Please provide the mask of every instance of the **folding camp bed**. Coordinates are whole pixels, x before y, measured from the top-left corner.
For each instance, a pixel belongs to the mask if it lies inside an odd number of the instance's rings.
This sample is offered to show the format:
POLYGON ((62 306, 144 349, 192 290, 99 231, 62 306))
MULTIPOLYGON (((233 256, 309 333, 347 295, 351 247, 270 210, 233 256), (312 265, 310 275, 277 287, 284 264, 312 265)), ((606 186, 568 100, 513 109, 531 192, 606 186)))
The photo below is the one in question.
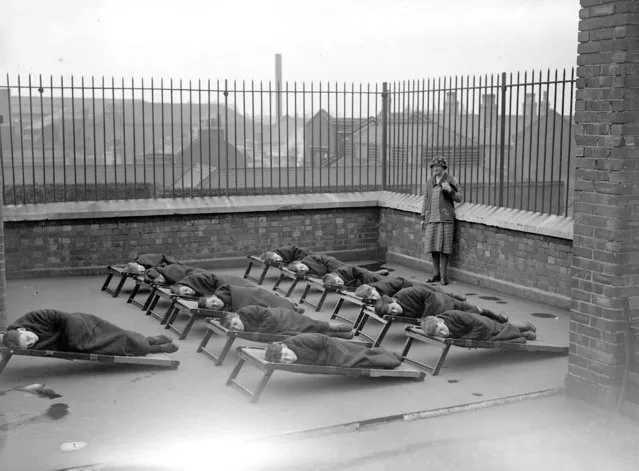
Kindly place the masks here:
POLYGON ((154 297, 156 288, 161 285, 149 282, 141 276, 135 279, 135 285, 128 298, 126 302, 139 307, 143 310, 146 311, 149 305, 154 297), (141 302, 136 299, 137 296, 141 291, 145 293, 148 288, 148 294, 143 302, 141 302))
POLYGON ((167 358, 162 354, 153 354, 142 357, 109 355, 82 353, 66 352, 44 350, 24 349, 13 349, 0 347, 0 375, 13 355, 20 356, 42 357, 69 360, 94 361, 102 363, 111 363, 141 365, 162 367, 174 370, 178 368, 180 361, 167 358))
POLYGON ((210 309, 198 308, 198 302, 195 300, 184 299, 179 297, 174 299, 172 305, 167 312, 163 321, 165 324, 165 329, 170 329, 180 335, 179 340, 184 340, 188 335, 195 321, 202 318, 220 318, 224 312, 210 309), (174 325, 177 318, 180 313, 186 314, 189 318, 183 330, 180 330, 174 325))
POLYGON ((306 280, 307 285, 300 299, 299 303, 300 305, 306 303, 316 308, 315 311, 319 312, 326 298, 329 293, 337 292, 343 288, 339 286, 331 285, 325 285, 321 279, 308 276, 306 280), (308 301, 307 297, 312 287, 317 288, 320 292, 320 297, 316 305, 313 301, 308 301))
POLYGON ((269 362, 265 360, 265 348, 238 347, 237 352, 239 359, 226 382, 227 386, 233 386, 250 397, 252 403, 257 402, 274 371, 285 371, 293 373, 354 376, 352 377, 388 377, 412 379, 423 382, 425 376, 424 372, 412 366, 410 360, 405 360, 397 369, 335 367, 278 363, 269 362), (250 364, 263 372, 262 377, 257 387, 252 391, 237 381, 237 376, 246 362, 250 364))
POLYGON ((363 336, 372 340, 374 348, 380 346, 389 330, 391 325, 395 322, 400 322, 419 325, 420 320, 415 318, 399 316, 389 315, 378 316, 375 312, 373 307, 369 305, 365 305, 360 313, 359 322, 354 327, 354 335, 358 336, 363 336), (373 338, 363 332, 363 329, 369 320, 371 320, 381 324, 381 329, 375 338, 373 338))
MULTIPOLYGON (((176 302, 179 297, 171 291, 169 287, 165 285, 160 285, 152 284, 152 291, 149 297, 145 303, 146 307, 146 314, 160 320, 161 324, 165 324, 168 320, 171 313, 176 302), (156 311, 157 305, 161 298, 169 301, 169 305, 167 309, 163 314, 156 311)), ((186 299, 192 300, 198 298, 188 297, 186 299)))
POLYGON ((262 284, 270 267, 277 267, 281 264, 278 263, 266 262, 261 259, 257 256, 253 255, 249 255, 247 258, 248 262, 248 266, 243 276, 244 279, 250 279, 257 282, 258 286, 262 284), (258 265, 263 267, 259 277, 255 278, 256 277, 249 276, 251 270, 254 265, 258 265))
POLYGON ((362 311, 365 307, 374 303, 374 301, 365 299, 355 295, 354 292, 342 290, 338 291, 339 297, 338 301, 335 307, 331 316, 331 320, 337 318, 344 321, 349 323, 355 325, 361 320, 362 311), (354 321, 339 314, 342 307, 345 302, 348 302, 354 304, 360 308, 359 313, 355 321, 354 321))
POLYGON ((114 297, 118 296, 125 283, 128 278, 138 278, 142 275, 135 273, 128 272, 125 268, 121 267, 113 266, 107 266, 107 276, 101 288, 102 291, 105 291, 110 294, 114 297), (114 276, 121 277, 115 289, 110 288, 109 285, 114 276))
POLYGON ((503 351, 515 351, 538 352, 554 353, 564 355, 569 354, 569 347, 564 347, 547 344, 535 341, 529 341, 525 343, 521 343, 504 341, 486 341, 463 339, 444 338, 427 335, 420 327, 408 326, 406 329, 406 342, 402 354, 402 356, 406 359, 412 345, 415 340, 426 343, 434 342, 442 345, 442 351, 434 367, 432 366, 415 360, 411 360, 413 363, 431 372, 433 376, 438 374, 451 347, 453 346, 470 349, 493 349, 503 351))
MULTIPOLYGON (((241 332, 228 329, 221 325, 218 319, 209 318, 207 321, 207 331, 196 352, 204 353, 215 361, 215 366, 221 366, 229 352, 234 342, 237 338, 259 343, 266 343, 277 342, 290 337, 291 335, 248 332, 241 332), (226 337, 226 341, 219 355, 215 355, 214 353, 206 349, 209 341, 214 333, 226 337)), ((371 343, 364 343, 368 346, 371 346, 371 343)))
POLYGON ((292 293, 295 288, 300 281, 306 281, 309 276, 302 274, 294 272, 285 267, 278 267, 280 274, 274 285, 272 289, 277 292, 281 293, 285 295, 285 297, 289 297, 292 293), (280 285, 285 278, 291 280, 291 283, 287 290, 280 288, 280 285))

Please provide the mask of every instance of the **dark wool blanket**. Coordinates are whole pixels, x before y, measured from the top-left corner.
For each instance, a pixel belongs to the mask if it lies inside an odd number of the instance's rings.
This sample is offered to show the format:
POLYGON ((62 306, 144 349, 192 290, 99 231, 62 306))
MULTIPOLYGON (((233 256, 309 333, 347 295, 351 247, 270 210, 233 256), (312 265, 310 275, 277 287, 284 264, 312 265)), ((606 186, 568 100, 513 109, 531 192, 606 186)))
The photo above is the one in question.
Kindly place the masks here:
POLYGON ((294 306, 292 302, 287 299, 277 295, 270 291, 259 287, 251 287, 223 285, 214 294, 224 302, 224 306, 223 310, 235 312, 242 308, 253 305, 267 307, 278 307, 293 310, 294 306))
POLYGON ((251 282, 235 275, 217 275, 208 271, 202 271, 193 273, 183 278, 176 283, 176 285, 182 285, 190 287, 196 292, 196 296, 208 296, 214 294, 220 287, 225 285, 242 286, 254 286, 251 282))
POLYGON ((294 261, 302 260, 305 257, 311 253, 304 249, 300 248, 296 246, 289 246, 287 247, 282 247, 275 250, 282 258, 284 264, 288 264, 294 261))
MULTIPOLYGON (((396 299, 403 311, 402 316, 407 317, 421 318, 425 316, 433 315, 437 315, 448 310, 451 310, 459 307, 461 302, 447 294, 435 291, 428 287, 417 285, 402 289, 394 294, 392 298, 396 299)), ((387 296, 382 296, 385 302, 390 302, 391 298, 387 296)))
POLYGON ((304 333, 292 337, 281 342, 294 352, 298 358, 296 363, 309 365, 344 367, 376 368, 393 369, 401 365, 401 356, 397 353, 388 351, 382 348, 370 348, 358 343, 345 340, 332 338, 322 334, 314 333, 304 333))
POLYGON ((342 265, 332 272, 334 274, 340 277, 344 282, 344 287, 356 288, 364 284, 372 284, 380 281, 387 277, 375 273, 367 269, 350 265, 342 265))
POLYGON ((521 343, 525 343, 526 339, 521 335, 521 331, 515 326, 509 323, 500 323, 488 317, 473 313, 455 310, 451 310, 440 314, 436 317, 443 319, 450 331, 451 337, 463 339, 491 341, 507 341, 521 343))
POLYGON ((331 256, 319 254, 309 254, 300 261, 309 267, 309 275, 320 277, 333 272, 345 264, 341 261, 331 256))
POLYGON ((145 337, 139 333, 125 330, 109 322, 90 314, 80 313, 68 313, 51 309, 43 309, 29 312, 10 325, 8 330, 15 330, 22 327, 38 335, 39 340, 33 348, 39 350, 47 350, 127 356, 143 356, 149 353, 151 347, 145 337))
POLYGON ((195 273, 205 272, 206 270, 196 267, 189 266, 177 263, 169 265, 154 267, 146 271, 144 275, 146 280, 150 282, 154 281, 159 275, 163 275, 168 285, 173 285, 189 275, 195 273))
POLYGON ((332 332, 329 322, 325 321, 317 320, 291 310, 282 308, 273 308, 253 305, 239 309, 237 313, 243 323, 245 332, 253 332, 275 334, 292 335, 309 332, 326 334, 327 335, 353 337, 351 332, 338 331, 332 332))
POLYGON ((143 254, 136 257, 133 261, 147 268, 156 267, 162 265, 168 265, 176 263, 180 263, 178 261, 169 255, 163 254, 143 254))

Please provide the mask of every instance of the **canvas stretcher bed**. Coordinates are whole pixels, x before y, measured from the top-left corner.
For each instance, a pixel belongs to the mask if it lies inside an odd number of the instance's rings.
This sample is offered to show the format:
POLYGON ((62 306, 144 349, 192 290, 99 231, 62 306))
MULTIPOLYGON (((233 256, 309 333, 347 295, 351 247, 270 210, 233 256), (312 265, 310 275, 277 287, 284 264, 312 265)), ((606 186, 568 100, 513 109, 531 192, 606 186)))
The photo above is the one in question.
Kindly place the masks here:
POLYGON ((451 347, 457 347, 469 349, 493 349, 503 351, 514 351, 554 353, 560 355, 568 355, 569 351, 569 347, 557 346, 535 341, 529 341, 525 343, 521 343, 504 341, 486 341, 462 339, 445 338, 427 335, 420 327, 408 326, 405 332, 407 338, 401 355, 406 358, 414 341, 426 343, 439 343, 442 347, 441 353, 434 366, 412 359, 412 362, 430 372, 434 376, 438 375, 451 347))
POLYGON ((136 279, 142 278, 140 274, 128 272, 124 267, 111 266, 107 266, 107 275, 105 280, 101 288, 101 291, 104 291, 110 294, 114 297, 118 297, 127 279, 131 278, 136 279), (114 277, 119 277, 119 280, 117 284, 115 290, 109 286, 111 282, 114 277))
POLYGON ((192 327, 196 320, 201 319, 212 318, 219 319, 225 311, 199 308, 196 300, 185 299, 177 297, 174 300, 170 309, 165 316, 165 329, 169 329, 180 335, 179 340, 184 340, 188 335, 192 327), (175 326, 176 319, 178 318, 179 314, 183 314, 189 317, 185 326, 182 330, 175 326))
POLYGON ((162 354, 153 354, 142 357, 95 354, 85 353, 65 352, 46 350, 22 349, 12 349, 4 347, 0 347, 0 374, 2 373, 12 356, 22 356, 63 359, 73 361, 89 361, 102 363, 140 365, 167 368, 172 370, 176 370, 180 364, 180 361, 167 358, 162 354))
POLYGON ((335 319, 339 319, 352 325, 354 330, 354 336, 364 337, 375 345, 376 339, 366 333, 359 327, 364 317, 365 308, 371 304, 360 297, 356 296, 353 292, 347 291, 339 291, 339 298, 331 316, 331 320, 335 319), (359 307, 358 313, 354 320, 345 316, 340 314, 341 309, 345 301, 354 304, 359 307))
POLYGON ((248 265, 244 273, 243 278, 253 280, 251 281, 256 281, 259 286, 263 283, 268 271, 272 267, 278 267, 280 263, 268 263, 264 261, 259 257, 254 255, 247 255, 248 265), (262 267, 262 270, 258 277, 250 276, 250 273, 254 265, 262 267))
POLYGON ((343 287, 332 285, 325 285, 321 279, 308 276, 306 279, 307 285, 300 299, 299 304, 301 305, 306 303, 314 307, 316 312, 319 312, 325 301, 328 294, 337 292, 343 288, 343 287), (320 296, 317 303, 308 300, 307 298, 312 288, 315 288, 320 291, 320 296))
POLYGON ((373 306, 366 304, 363 308, 358 319, 359 321, 354 327, 354 335, 360 335, 373 340, 373 347, 379 347, 383 341, 391 326, 395 322, 401 322, 415 325, 419 325, 420 320, 415 318, 390 315, 386 315, 380 316, 375 313, 373 306), (381 328, 376 337, 372 337, 364 333, 363 330, 369 321, 373 321, 381 325, 381 328))
MULTIPOLYGON (((292 335, 260 333, 252 332, 241 332, 228 329, 221 325, 219 319, 210 318, 206 320, 207 324, 207 331, 196 352, 204 353, 215 361, 215 366, 221 366, 229 352, 236 339, 240 339, 258 343, 269 343, 281 341, 290 337, 292 335), (213 334, 215 334, 226 337, 225 343, 218 355, 206 348, 213 334)), ((371 343, 361 342, 370 348, 371 343)))
POLYGON ((160 320, 162 325, 166 324, 178 299, 198 300, 196 297, 181 297, 171 291, 171 289, 165 285, 151 285, 153 286, 151 295, 145 304, 147 306, 145 314, 160 320), (164 312, 158 312, 158 304, 161 299, 168 301, 169 305, 164 312))
POLYGON ((237 347, 236 351, 239 358, 226 383, 227 386, 232 386, 250 397, 253 404, 258 401, 272 375, 276 371, 285 371, 291 373, 313 374, 379 378, 381 377, 411 379, 418 381, 423 381, 425 377, 425 372, 413 366, 411 360, 405 360, 397 369, 335 367, 276 363, 266 361, 264 357, 265 353, 265 348, 243 347, 237 347), (241 370, 246 363, 262 371, 262 376, 256 388, 252 391, 242 384, 238 382, 237 378, 241 370))
POLYGON ((307 281, 308 276, 294 272, 285 267, 277 267, 280 273, 272 289, 277 292, 284 294, 285 297, 289 297, 292 293, 300 281, 307 281), (280 288, 280 286, 285 279, 291 280, 291 282, 287 290, 280 288))
POLYGON ((156 289, 159 285, 149 282, 142 277, 138 277, 135 281, 135 284, 127 300, 127 303, 132 304, 146 311, 153 298, 156 289), (146 293, 149 289, 147 296, 143 302, 138 301, 136 298, 140 293, 146 293))

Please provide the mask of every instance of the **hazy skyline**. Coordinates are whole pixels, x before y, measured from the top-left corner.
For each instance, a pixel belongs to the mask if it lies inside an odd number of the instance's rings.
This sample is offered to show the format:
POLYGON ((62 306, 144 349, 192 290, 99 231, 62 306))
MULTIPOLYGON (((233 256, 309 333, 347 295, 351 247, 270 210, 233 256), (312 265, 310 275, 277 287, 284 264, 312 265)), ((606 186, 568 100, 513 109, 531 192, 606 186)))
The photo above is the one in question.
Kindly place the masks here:
POLYGON ((274 76, 274 54, 283 53, 284 81, 374 82, 417 79, 458 74, 478 74, 572 67, 576 64, 579 3, 575 0, 453 0, 444 3, 427 0, 353 0, 296 1, 292 0, 216 2, 193 0, 180 1, 91 0, 30 1, 4 0, 0 22, 0 72, 4 75, 26 74, 143 77, 198 79, 272 80, 274 76))

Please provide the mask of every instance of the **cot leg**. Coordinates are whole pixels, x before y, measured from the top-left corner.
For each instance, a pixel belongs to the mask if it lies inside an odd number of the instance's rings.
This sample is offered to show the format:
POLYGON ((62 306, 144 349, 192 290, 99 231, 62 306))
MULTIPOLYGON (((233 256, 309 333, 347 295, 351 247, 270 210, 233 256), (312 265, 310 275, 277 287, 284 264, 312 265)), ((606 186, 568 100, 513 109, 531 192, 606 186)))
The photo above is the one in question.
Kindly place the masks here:
POLYGON ((140 288, 140 284, 138 283, 136 283, 132 291, 127 300, 127 303, 132 303, 133 300, 136 296, 140 288))
POLYGON ((269 268, 269 265, 265 265, 259 278, 257 284, 260 285, 262 284, 266 276, 267 272, 269 268))
POLYGON ((244 273, 243 278, 246 279, 248 278, 250 272, 253 265, 253 262, 251 261, 250 260, 247 268, 244 273))
POLYGON ((109 272, 104 283, 103 284, 101 288, 101 291, 106 291, 109 284, 114 276, 112 272, 109 272))
POLYGON ((433 371, 432 375, 434 376, 438 375, 439 372, 449 351, 451 345, 447 344, 442 350, 442 353, 433 371))
POLYGON ((125 276, 121 276, 121 278, 116 288, 113 293, 113 297, 117 297, 119 294, 125 282, 127 277, 125 276))
POLYGON ((382 328, 373 346, 374 347, 379 347, 388 331, 392 322, 388 321, 382 328))
POLYGON ((331 319, 335 319, 337 316, 344 302, 344 299, 340 297, 337 303, 331 316, 331 319))
POLYGON ((300 299, 299 304, 303 304, 310 291, 311 287, 310 283, 309 285, 308 283, 300 299))
POLYGON ((0 374, 2 373, 11 358, 13 354, 11 351, 9 351, 1 353, 0 368, 0 374))
POLYGON ((298 277, 297 279, 296 277, 291 284, 285 296, 288 297, 290 296, 295 288, 299 281, 298 277))
POLYGON ((272 289, 273 291, 277 291, 279 287, 279 286, 283 280, 285 275, 281 274, 280 275, 276 281, 272 289))
POLYGON ((189 320, 186 326, 183 331, 182 335, 179 338, 179 340, 185 340, 187 336, 191 329, 196 319, 196 315, 191 315, 189 320))
POLYGON ((175 306, 177 298, 173 298, 170 304, 161 321, 161 325, 163 325, 167 323, 175 306))
POLYGON ((323 304, 328 294, 328 292, 325 288, 322 293, 316 308, 315 311, 318 312, 320 311, 323 304))
POLYGON ((365 308, 362 306, 359 313, 355 320, 353 324, 353 328, 357 333, 361 330, 359 326, 360 324, 367 316, 365 316, 365 308))
POLYGON ((410 349, 414 340, 412 337, 407 337, 402 353, 402 357, 406 358, 405 357, 407 356, 410 349))
POLYGON ((235 340, 235 335, 232 335, 228 337, 226 342, 215 363, 215 366, 220 366, 222 365, 232 346, 235 340))
POLYGON ((268 369, 264 374, 253 394, 253 396, 250 403, 254 403, 258 401, 269 380, 273 373, 273 369, 268 369))
POLYGON ((159 300, 159 296, 154 290, 151 295, 152 298, 147 307, 145 315, 151 315, 156 305, 159 300))
POLYGON ((151 302, 154 297, 155 292, 155 288, 152 288, 150 293, 143 304, 141 304, 141 309, 145 312, 148 308, 151 302))
POLYGON ((175 307, 174 307, 171 312, 173 313, 169 316, 165 325, 165 329, 170 329, 179 314, 180 310, 179 308, 175 307))
POLYGON ((245 360, 241 358, 240 358, 238 362, 235 366, 230 375, 226 383, 227 386, 232 385, 235 380, 237 377, 245 362, 245 360))
POLYGON ((203 351, 207 345, 210 339, 213 334, 213 332, 211 329, 207 329, 207 332, 206 332, 204 337, 198 347, 196 351, 197 352, 199 353, 203 351))

